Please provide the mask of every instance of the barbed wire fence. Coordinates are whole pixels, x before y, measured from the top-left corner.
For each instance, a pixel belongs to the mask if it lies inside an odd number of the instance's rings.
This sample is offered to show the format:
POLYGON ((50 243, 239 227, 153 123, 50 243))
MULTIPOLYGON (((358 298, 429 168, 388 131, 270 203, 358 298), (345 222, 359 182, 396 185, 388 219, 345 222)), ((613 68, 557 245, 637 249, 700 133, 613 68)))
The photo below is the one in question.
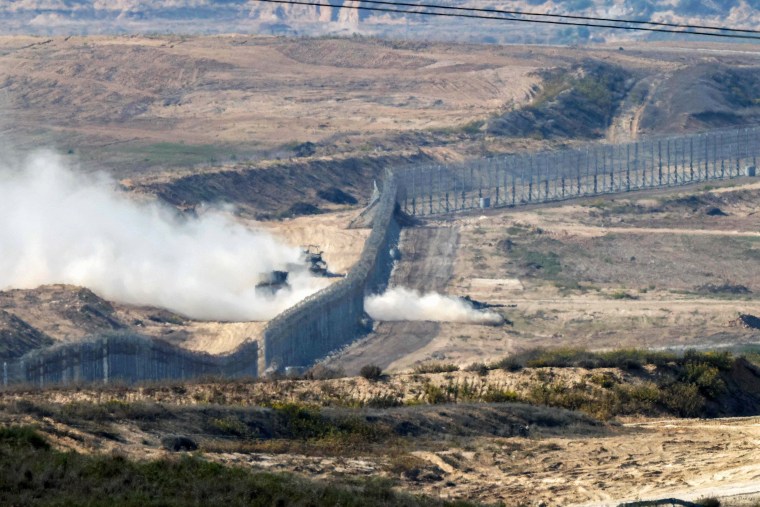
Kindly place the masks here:
POLYGON ((527 154, 515 154, 473 160, 462 163, 418 166, 396 172, 400 188, 398 202, 404 213, 418 216, 448 213, 478 208, 515 206, 564 200, 574 198, 682 185, 754 175, 760 148, 760 127, 714 131, 699 134, 649 139, 623 144, 589 144, 584 147, 527 154))

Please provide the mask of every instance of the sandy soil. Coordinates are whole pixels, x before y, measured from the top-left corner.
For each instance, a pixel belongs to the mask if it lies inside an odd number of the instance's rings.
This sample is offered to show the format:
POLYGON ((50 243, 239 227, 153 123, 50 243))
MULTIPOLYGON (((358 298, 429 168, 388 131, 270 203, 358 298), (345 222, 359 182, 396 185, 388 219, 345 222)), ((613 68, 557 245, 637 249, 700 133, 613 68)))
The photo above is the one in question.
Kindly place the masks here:
POLYGON ((29 45, 29 38, 0 37, 0 95, 8 99, 3 123, 7 134, 29 146, 51 143, 81 148, 97 147, 99 160, 121 153, 116 159, 134 157, 132 166, 152 165, 150 150, 143 152, 135 146, 165 143, 222 147, 204 156, 218 161, 228 157, 230 146, 243 153, 307 141, 317 142, 353 132, 368 138, 374 134, 444 127, 466 123, 508 104, 525 104, 538 77, 530 74, 542 65, 518 51, 498 52, 486 46, 429 45, 424 52, 369 40, 331 39, 303 40, 256 36, 186 38, 96 37, 54 38, 44 45, 29 45))
POLYGON ((359 258, 370 229, 355 229, 349 228, 350 222, 359 214, 361 210, 351 210, 319 215, 306 216, 274 222, 254 222, 253 225, 270 231, 276 236, 291 245, 300 247, 313 245, 323 252, 323 259, 327 262, 329 271, 336 274, 345 274, 359 258))
MULTIPOLYGON (((444 290, 452 272, 452 263, 458 240, 457 228, 448 227, 415 227, 402 231, 401 240, 405 252, 401 260, 394 268, 390 282, 390 286, 401 286, 425 292, 444 290)), ((367 364, 376 364, 385 369, 392 369, 395 362, 404 359, 426 345, 439 331, 440 324, 432 322, 382 322, 376 324, 374 332, 332 356, 323 364, 342 367, 348 374, 358 374, 361 367, 367 364)))
POLYGON ((485 501, 504 501, 508 503, 520 498, 533 503, 542 501, 547 505, 615 505, 625 500, 668 498, 672 497, 695 500, 701 497, 760 494, 760 466, 756 463, 758 455, 757 444, 760 437, 760 418, 718 420, 652 421, 645 423, 643 433, 603 438, 560 438, 537 441, 518 439, 493 443, 478 452, 454 449, 425 458, 446 463, 447 478, 457 485, 452 487, 425 487, 424 490, 452 496, 472 495, 485 501))
MULTIPOLYGON (((383 42, 371 39, 293 39, 261 36, 161 37, 67 37, 39 38, 0 36, 0 129, 6 141, 23 151, 49 145, 66 152, 71 150, 89 165, 105 167, 121 177, 150 178, 160 171, 215 170, 226 162, 293 157, 293 146, 309 141, 328 147, 327 152, 366 156, 378 152, 423 151, 444 160, 481 149, 456 138, 464 125, 529 103, 541 81, 539 71, 594 58, 625 66, 643 79, 640 92, 623 105, 607 137, 621 140, 638 136, 642 102, 663 84, 661 76, 697 64, 747 65, 747 59, 758 54, 751 46, 645 44, 619 51, 617 43, 584 47, 532 46, 497 46, 412 42, 383 42), (454 136, 444 145, 417 142, 416 134, 427 135, 434 130, 454 136)), ((543 141, 486 138, 481 140, 496 151, 539 148, 543 141)))

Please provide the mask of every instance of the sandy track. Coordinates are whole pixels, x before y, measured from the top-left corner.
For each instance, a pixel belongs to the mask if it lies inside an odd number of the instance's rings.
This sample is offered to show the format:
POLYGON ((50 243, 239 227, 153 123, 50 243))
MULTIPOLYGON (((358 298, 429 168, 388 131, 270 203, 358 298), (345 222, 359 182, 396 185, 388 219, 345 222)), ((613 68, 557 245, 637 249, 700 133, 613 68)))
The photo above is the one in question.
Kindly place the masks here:
MULTIPOLYGON (((458 229, 454 227, 416 227, 402 231, 400 248, 403 256, 392 273, 390 285, 412 288, 423 292, 430 291, 443 292, 451 277, 458 240, 458 229)), ((328 364, 343 367, 347 373, 356 373, 365 364, 375 364, 385 369, 394 370, 394 363, 412 354, 426 345, 438 334, 440 324, 432 322, 382 322, 377 325, 375 331, 329 360, 328 364)))
POLYGON ((474 452, 457 449, 434 453, 420 453, 419 457, 436 464, 443 460, 447 465, 444 478, 453 487, 425 486, 427 491, 454 497, 464 497, 488 502, 501 501, 511 504, 528 501, 533 505, 615 506, 624 501, 673 497, 694 500, 707 496, 751 495, 760 492, 760 470, 758 444, 760 440, 760 418, 739 418, 708 421, 696 420, 678 420, 652 421, 628 426, 623 434, 604 437, 586 437, 572 436, 539 440, 519 439, 495 441, 474 452))

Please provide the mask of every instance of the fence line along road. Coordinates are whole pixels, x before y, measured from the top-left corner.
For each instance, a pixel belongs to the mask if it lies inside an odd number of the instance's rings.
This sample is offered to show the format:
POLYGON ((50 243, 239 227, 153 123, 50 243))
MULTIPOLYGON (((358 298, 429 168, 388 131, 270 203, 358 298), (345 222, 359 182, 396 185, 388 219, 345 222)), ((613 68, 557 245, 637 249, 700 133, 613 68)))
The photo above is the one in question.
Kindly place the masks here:
POLYGON ((478 159, 456 164, 416 166, 396 172, 399 185, 398 204, 409 215, 432 215, 478 208, 515 206, 644 189, 679 186, 698 182, 755 175, 756 160, 760 154, 760 127, 753 127, 647 140, 621 144, 590 144, 580 148, 525 154, 513 154, 490 158, 478 159))

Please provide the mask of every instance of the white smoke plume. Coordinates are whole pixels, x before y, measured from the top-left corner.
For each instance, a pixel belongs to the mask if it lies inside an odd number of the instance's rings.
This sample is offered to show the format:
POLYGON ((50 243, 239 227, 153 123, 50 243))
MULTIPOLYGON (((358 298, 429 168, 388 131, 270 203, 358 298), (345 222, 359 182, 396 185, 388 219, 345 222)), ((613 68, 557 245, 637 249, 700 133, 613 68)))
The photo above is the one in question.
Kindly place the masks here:
POLYGON ((502 316, 492 311, 474 309, 472 304, 460 298, 433 293, 422 294, 417 291, 400 287, 387 290, 384 294, 368 296, 365 300, 365 310, 374 320, 385 321, 420 321, 453 322, 493 325, 501 325, 504 321, 502 316))
POLYGON ((302 263, 300 249, 283 244, 266 232, 251 230, 221 211, 210 211, 197 218, 183 217, 169 207, 156 202, 137 202, 118 190, 115 182, 103 174, 86 175, 69 167, 60 156, 50 152, 39 152, 18 163, 0 162, 0 289, 36 287, 43 284, 64 283, 88 287, 101 296, 117 302, 163 307, 196 319, 233 321, 267 320, 325 285, 325 281, 310 275, 307 270, 290 275, 291 290, 279 290, 273 298, 257 294, 255 287, 261 273, 285 269, 289 263, 302 263))

